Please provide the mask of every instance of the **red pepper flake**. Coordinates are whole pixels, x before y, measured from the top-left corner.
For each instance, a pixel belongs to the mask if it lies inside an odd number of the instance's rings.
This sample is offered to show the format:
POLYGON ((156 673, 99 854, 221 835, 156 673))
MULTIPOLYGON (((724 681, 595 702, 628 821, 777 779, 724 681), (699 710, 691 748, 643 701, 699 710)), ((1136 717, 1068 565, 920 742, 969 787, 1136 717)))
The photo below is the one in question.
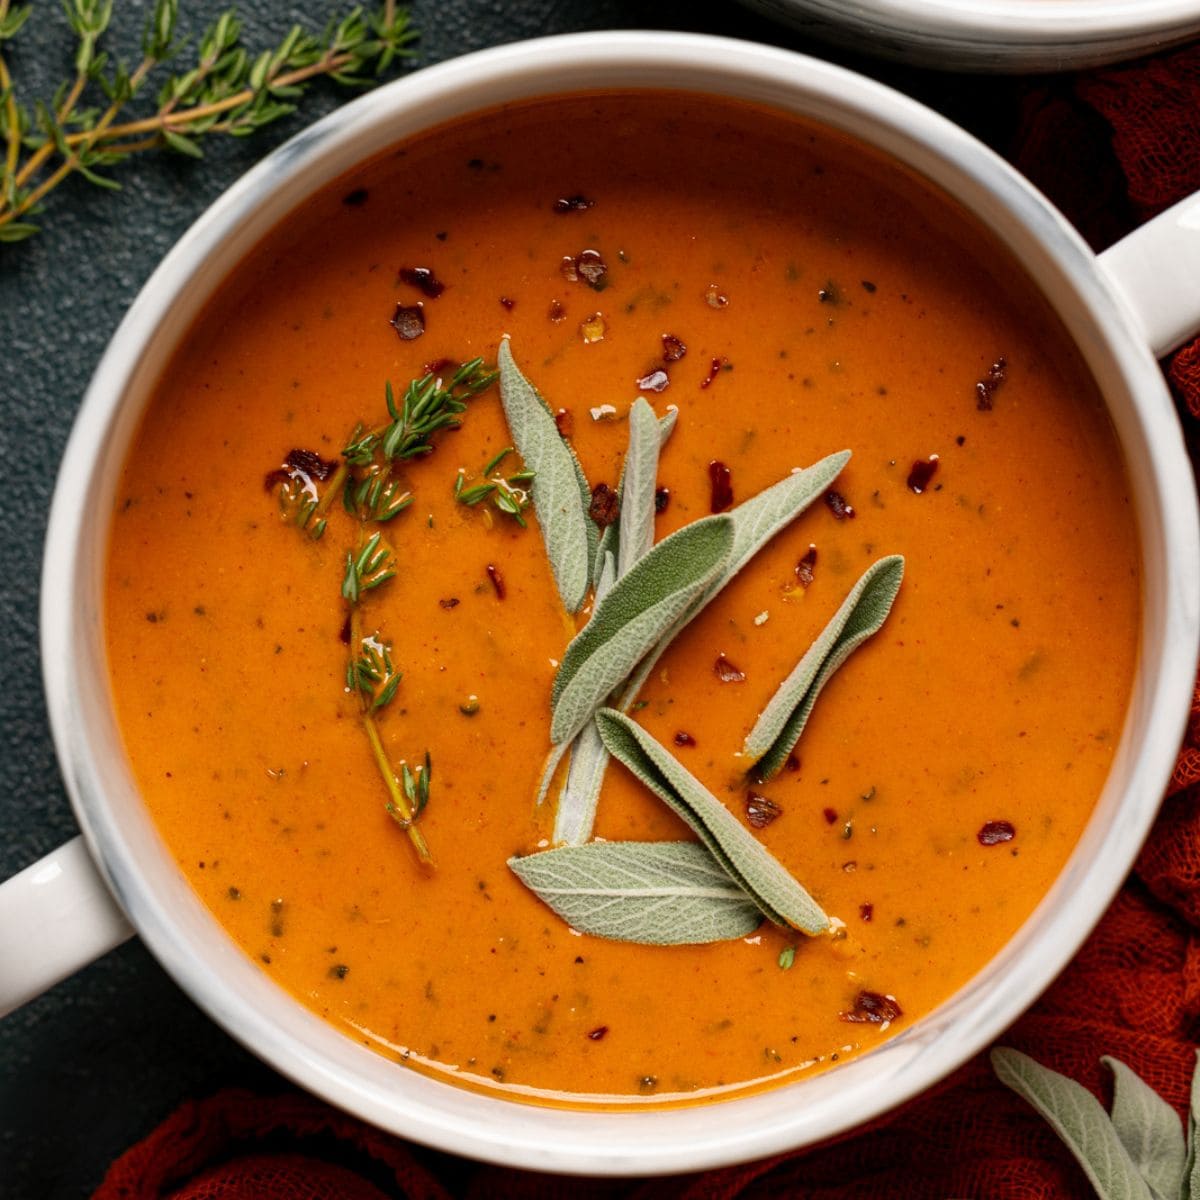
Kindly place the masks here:
POLYGON ((598 483, 593 490, 589 506, 588 514, 595 523, 602 528, 614 523, 619 518, 619 499, 617 493, 605 483, 598 483))
POLYGON ((516 301, 513 299, 506 296, 500 296, 499 301, 500 305, 508 311, 511 311, 515 306, 516 301))
POLYGON ((422 303, 412 306, 397 305, 395 312, 390 322, 402 340, 409 341, 419 338, 425 331, 425 320, 422 303))
POLYGON ((401 267, 399 273, 399 277, 401 281, 417 288, 427 297, 433 299, 439 297, 445 289, 445 285, 438 279, 432 269, 425 267, 401 267))
POLYGON ((838 819, 838 815, 835 809, 829 807, 823 808, 823 815, 826 822, 831 825, 835 824, 838 819))
POLYGON ((785 763, 785 770, 792 773, 799 772, 801 764, 799 758, 794 754, 790 754, 785 763))
POLYGON ((919 495, 925 491, 938 469, 939 457, 935 454, 926 459, 914 461, 907 480, 907 485, 910 490, 919 495))
POLYGON ((460 600, 456 597, 449 597, 447 598, 439 599, 439 605, 444 609, 451 610, 460 604, 460 600))
POLYGON ((339 631, 339 640, 345 645, 349 646, 351 637, 351 619, 348 612, 341 628, 339 631))
POLYGON ((503 578, 501 574, 494 564, 489 563, 486 567, 486 571, 494 589, 498 599, 502 601, 506 598, 506 587, 503 578))
POLYGON ((670 380, 667 372, 662 369, 654 369, 636 381, 636 385, 639 391, 661 393, 668 387, 670 380))
POLYGON ((978 411, 992 411, 994 394, 1005 381, 1007 365, 1005 357, 1001 356, 990 367, 985 378, 977 382, 975 386, 978 411))
POLYGON ((266 490, 270 491, 281 482, 301 477, 308 481, 315 480, 324 482, 333 474, 337 466, 337 461, 323 459, 317 452, 303 449, 292 449, 288 453, 281 467, 270 472, 265 476, 264 485, 266 490))
POLYGON ((572 435, 574 422, 572 413, 568 410, 564 408, 559 408, 556 412, 554 417, 556 426, 560 435, 568 439, 572 435))
POLYGON ((873 904, 869 902, 859 905, 859 915, 861 920, 868 923, 872 921, 873 917, 873 904))
POLYGON ((555 200, 551 209, 556 213, 563 215, 575 212, 582 212, 588 210, 594 205, 594 201, 581 195, 577 194, 572 196, 562 197, 555 200))
POLYGON ((424 368, 424 373, 435 377, 444 375, 446 371, 459 365, 456 361, 447 357, 443 357, 425 364, 424 368))
POLYGON ((551 321, 557 323, 565 319, 566 313, 564 305, 558 300, 551 301, 548 311, 548 316, 551 321))
POLYGON ((681 747, 696 746, 696 739, 690 733, 681 730, 674 733, 674 744, 681 747))
POLYGON ((1005 820, 987 821, 979 830, 977 834, 977 839, 982 846, 992 846, 1012 841, 1016 835, 1015 827, 1009 822, 1005 820))
POLYGON ((684 342, 673 334, 665 333, 661 335, 662 347, 662 360, 669 364, 679 361, 684 358, 687 352, 687 348, 684 342))
POLYGON ((343 204, 350 207, 360 207, 366 203, 369 194, 367 188, 357 188, 344 195, 342 199, 343 204))
POLYGON ((660 514, 668 508, 670 501, 670 489, 665 487, 658 487, 655 492, 655 510, 656 514, 660 514))
POLYGON ((747 793, 745 804, 745 808, 747 820, 751 826, 757 829, 765 828, 782 815, 782 810, 779 805, 764 795, 752 791, 747 793))
POLYGON ((728 660, 724 654, 720 654, 714 664, 714 670, 721 682, 726 683, 739 683, 745 680, 745 673, 728 660))
POLYGON ((836 305, 840 304, 841 300, 840 290, 836 284, 832 281, 827 281, 826 285, 822 288, 818 290, 818 298, 821 303, 836 305))
POLYGON ((602 1040, 608 1032, 608 1026, 601 1025, 587 1033, 587 1037, 591 1040, 596 1041, 602 1040))
POLYGON ((725 464, 718 460, 712 460, 708 466, 711 488, 710 509, 712 513, 720 513, 730 508, 733 502, 733 493, 731 479, 731 469, 725 464))
POLYGON ((795 574, 801 586, 806 589, 812 584, 814 577, 814 569, 817 558, 817 549, 815 544, 811 544, 804 555, 798 562, 795 568, 795 574))
POLYGON ((840 493, 834 490, 829 490, 825 495, 824 499, 827 506, 835 518, 839 520, 852 519, 856 516, 855 510, 840 493))
POLYGON ((579 275, 592 290, 602 291, 607 285, 607 265, 598 251, 591 249, 585 249, 577 257, 575 261, 575 269, 579 275))
POLYGON ((877 290, 877 286, 874 282, 866 280, 861 280, 861 285, 865 291, 866 291, 870 294, 874 294, 877 290))
POLYGON ((719 373, 727 364, 727 360, 722 357, 714 357, 711 361, 710 369, 705 379, 701 382, 700 386, 701 390, 707 389, 713 382, 719 373))
POLYGON ((855 998, 853 1010, 839 1014, 841 1020, 852 1023, 886 1024, 903 1015, 903 1011, 894 997, 864 990, 859 992, 855 998))

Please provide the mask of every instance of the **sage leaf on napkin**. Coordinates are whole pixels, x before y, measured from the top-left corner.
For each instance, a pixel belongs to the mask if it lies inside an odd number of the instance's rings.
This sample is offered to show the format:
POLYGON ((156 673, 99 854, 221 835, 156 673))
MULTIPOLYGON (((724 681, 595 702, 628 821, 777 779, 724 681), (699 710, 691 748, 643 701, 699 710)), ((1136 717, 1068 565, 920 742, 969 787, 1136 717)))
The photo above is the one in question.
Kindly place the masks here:
POLYGON ((850 451, 841 451, 825 458, 809 467, 793 472, 777 483, 768 487, 726 514, 734 522, 734 544, 725 570, 663 636, 623 689, 618 707, 627 711, 635 701, 665 649, 678 634, 737 574, 768 542, 827 490, 850 458, 850 451))
POLYGON ((889 614, 903 578, 904 560, 901 556, 888 556, 875 563, 861 576, 833 617, 793 670, 781 684, 745 740, 744 751, 754 765, 754 772, 759 779, 768 780, 778 773, 801 735, 818 695, 830 678, 858 647, 880 629, 889 614))
POLYGON ((509 866, 530 889, 575 930, 608 939, 658 945, 706 943, 749 935, 761 923, 762 915, 755 903, 736 885, 704 846, 691 842, 598 842, 559 848, 509 860, 509 866))
POLYGON ((661 541, 622 578, 617 580, 595 609, 590 620, 568 646, 554 680, 551 694, 552 714, 550 736, 555 744, 572 739, 616 686, 621 683, 668 629, 724 568, 733 544, 733 522, 724 514, 695 521, 661 541))
POLYGON ((498 357, 500 397, 513 442, 527 469, 535 473, 530 492, 558 593, 567 612, 576 613, 586 598, 600 533, 588 514, 592 494, 576 454, 558 430, 553 411, 516 365, 506 336, 500 343, 498 357))
POLYGON ((1009 1048, 994 1048, 991 1053, 991 1061, 998 1079, 1038 1110, 1079 1163, 1101 1200, 1159 1200, 1148 1183, 1144 1180, 1101 1104, 1089 1090, 1072 1080, 1009 1048))
POLYGON ((1105 1056, 1100 1059, 1113 1073, 1114 1085, 1111 1121, 1117 1135, 1141 1176, 1156 1198, 1175 1200, 1185 1173, 1187 1153, 1182 1125, 1176 1111, 1132 1070, 1116 1058, 1105 1056))
POLYGON ((603 709, 595 716, 600 735, 608 751, 689 825, 728 874, 749 895, 772 922, 814 935, 829 931, 830 919, 777 859, 697 779, 662 746, 630 718, 612 709, 603 709))

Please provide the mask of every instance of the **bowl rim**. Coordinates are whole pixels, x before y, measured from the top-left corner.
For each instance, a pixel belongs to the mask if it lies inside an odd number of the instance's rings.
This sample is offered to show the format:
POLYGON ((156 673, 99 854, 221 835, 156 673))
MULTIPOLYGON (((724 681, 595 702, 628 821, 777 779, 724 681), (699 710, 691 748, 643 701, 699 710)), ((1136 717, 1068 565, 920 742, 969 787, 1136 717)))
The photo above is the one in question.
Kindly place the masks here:
POLYGON ((1034 256, 1042 252, 1102 333, 1098 346, 1158 437, 1144 432, 1165 548, 1196 560, 1196 502, 1168 504, 1165 480, 1192 479, 1161 373, 1093 256, 1072 228, 1007 164, 959 128, 909 98, 842 68, 772 47, 703 35, 623 31, 564 35, 490 49, 433 66, 367 94, 296 135, 241 178, 192 225, 152 275, 114 336, 93 378, 68 443, 51 509, 42 585, 42 651, 48 710, 59 760, 84 835, 109 885, 155 956, 198 1005, 252 1051, 299 1084, 386 1130, 452 1153, 510 1166, 604 1176, 694 1171, 752 1159, 821 1141, 865 1122, 926 1089, 990 1041, 1041 993, 1082 942, 1123 880, 1156 813, 1186 714, 1200 629, 1200 569, 1180 571, 1164 588, 1162 629, 1170 644, 1145 704, 1160 718, 1129 751, 1130 797, 1108 837, 1093 822, 1048 898, 989 966, 931 1015, 868 1054, 815 1078, 716 1104, 629 1113, 532 1107, 497 1101, 413 1073, 402 1072, 287 998, 219 928, 161 848, 113 752, 114 720, 102 714, 107 678, 87 646, 98 639, 97 560, 104 557, 89 505, 106 459, 125 457, 119 443, 137 417, 122 399, 150 367, 144 353, 172 305, 214 273, 212 253, 257 241, 256 226, 289 186, 300 187, 286 209, 409 131, 434 127, 448 117, 534 96, 610 87, 670 88, 734 96, 809 115, 874 144, 885 135, 919 173, 958 180, 951 192, 989 224, 1007 213, 1034 256), (822 1101, 797 1110, 786 1101, 795 1087, 822 1101), (1021 954, 1037 964, 1032 974, 1006 969, 1021 954), (71 642, 93 658, 62 652, 71 642), (1077 862, 1090 837, 1092 858, 1077 862))

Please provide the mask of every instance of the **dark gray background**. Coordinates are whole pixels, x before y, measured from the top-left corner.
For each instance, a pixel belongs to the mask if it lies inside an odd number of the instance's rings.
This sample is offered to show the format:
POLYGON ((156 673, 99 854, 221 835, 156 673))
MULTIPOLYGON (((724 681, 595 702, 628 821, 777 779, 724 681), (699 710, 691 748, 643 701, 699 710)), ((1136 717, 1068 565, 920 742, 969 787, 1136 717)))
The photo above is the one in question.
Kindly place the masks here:
MULTIPOLYGON (((44 234, 21 246, 0 246, 0 466, 3 471, 0 589, 0 879, 17 871, 77 832, 51 747, 41 691, 37 615, 40 563, 48 504, 62 449, 86 382, 126 307, 167 248, 218 193, 266 151, 345 96, 319 85, 298 115, 248 141, 207 144, 203 163, 156 153, 120 169, 124 190, 112 194, 75 179, 59 189, 47 203, 44 234)), ((98 1184, 109 1161, 149 1130, 183 1100, 229 1086, 276 1087, 277 1077, 202 1016, 135 940, 0 1023, 0 1198, 85 1196, 98 1184)), ((827 50, 729 4, 708 6, 689 0, 644 5, 632 0, 417 0, 412 15, 422 35, 412 69, 489 45, 550 33, 618 27, 702 30, 787 45, 846 63, 919 96, 1004 151, 1014 128, 1023 88, 1021 81, 971 78, 881 65, 827 50)), ((48 96, 70 72, 71 45, 59 5, 39 0, 34 18, 10 52, 11 67, 23 97, 48 96)), ((263 47, 305 13, 303 7, 274 0, 243 0, 247 44, 263 47)), ((121 0, 107 45, 132 57, 148 2, 121 0)), ((222 8, 211 0, 183 0, 181 24, 196 31, 222 8)), ((464 1179, 470 1168, 439 1159, 439 1169, 451 1181, 464 1179)), ((344 12, 351 4, 331 0, 330 6, 344 12)), ((327 4, 314 10, 323 22, 327 4)))

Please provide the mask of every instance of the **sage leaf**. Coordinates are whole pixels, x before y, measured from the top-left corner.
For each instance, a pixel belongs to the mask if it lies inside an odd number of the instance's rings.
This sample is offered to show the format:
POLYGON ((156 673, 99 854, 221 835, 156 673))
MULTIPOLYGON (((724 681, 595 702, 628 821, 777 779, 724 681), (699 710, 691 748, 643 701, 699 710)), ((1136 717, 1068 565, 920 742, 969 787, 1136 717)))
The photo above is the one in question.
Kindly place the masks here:
POLYGON ((618 578, 627 574, 631 567, 648 552, 654 542, 655 496, 660 444, 658 421, 650 404, 640 396, 632 405, 629 415, 629 438, 622 474, 617 571, 618 578))
POLYGON ((1101 1200, 1154 1200, 1149 1188, 1142 1178, 1099 1101, 1083 1086, 1010 1048, 994 1048, 991 1053, 991 1062, 998 1079, 1027 1101, 1046 1120, 1079 1163, 1101 1200))
POLYGON ((813 935, 829 931, 830 919, 778 860, 698 780, 662 746, 630 718, 612 709, 601 709, 595 720, 606 749, 689 825, 728 874, 751 897, 766 916, 776 924, 792 927, 813 935))
POLYGON ((763 916, 752 900, 733 882, 705 848, 694 842, 599 842, 559 848, 508 860, 520 880, 575 930, 607 939, 657 945, 705 943, 747 936, 759 925, 763 916))
POLYGON ((734 544, 726 569, 663 636, 656 647, 643 661, 622 692, 619 707, 626 712, 635 701, 665 649, 691 620, 709 603, 766 544, 829 488, 850 458, 849 450, 830 455, 809 467, 793 472, 727 513, 734 523, 734 544))
POLYGON ((757 778, 768 780, 778 773, 803 731, 818 695, 831 677, 856 649, 881 628, 891 609, 903 578, 904 560, 901 556, 888 556, 873 564, 859 579, 825 628, 777 690, 745 739, 744 754, 752 761, 757 778))
MULTIPOLYGON (((598 568, 594 576, 594 605, 598 605, 616 580, 652 548, 654 539, 655 491, 659 453, 675 426, 678 410, 672 409, 652 423, 653 409, 640 397, 631 408, 629 445, 617 489, 622 520, 606 526, 601 535, 598 552, 598 568), (615 555, 619 552, 623 564, 617 569, 615 555)), ((553 841, 578 846, 590 840, 609 756, 592 721, 572 741, 570 766, 557 803, 553 841)))
POLYGON ((550 736, 554 744, 571 740, 591 717, 594 711, 652 648, 663 634, 725 568, 733 543, 733 524, 726 514, 704 518, 682 528, 653 547, 597 604, 590 620, 568 646, 554 680, 551 693, 552 713, 550 736))
POLYGON ((1184 1178, 1187 1154, 1182 1126, 1175 1109, 1127 1066, 1113 1057, 1105 1056, 1101 1060, 1114 1074, 1114 1088, 1111 1120, 1117 1135, 1141 1176, 1150 1188, 1156 1200, 1178 1200, 1181 1182, 1184 1178))
POLYGON ((516 366, 507 337, 501 340, 498 355, 500 397, 512 439, 528 470, 535 472, 530 491, 554 579, 564 607, 573 614, 582 607, 588 590, 591 568, 599 541, 599 531, 588 515, 591 492, 577 456, 558 430, 551 408, 516 366))
POLYGON ((1186 1168, 1181 1189, 1182 1200, 1200 1200, 1200 1148, 1196 1145, 1200 1137, 1200 1050, 1196 1055, 1197 1063, 1193 1074, 1187 1123, 1187 1151, 1186 1168))
MULTIPOLYGON (((619 573, 624 574, 636 559, 649 550, 653 540, 655 510, 653 504, 659 454, 675 428, 678 410, 673 407, 657 420, 658 444, 653 450, 653 466, 648 471, 643 467, 639 469, 643 479, 649 474, 651 503, 648 522, 648 533, 643 543, 641 553, 637 555, 624 554, 625 564, 619 573)), ((606 526, 601 532, 597 554, 593 569, 593 583, 598 580, 605 552, 611 552, 617 557, 624 521, 619 521, 606 526)), ((630 418, 630 443, 619 477, 616 491, 622 517, 625 511, 625 481, 631 457, 637 457, 644 461, 650 457, 650 445, 640 446, 636 453, 633 445, 635 424, 632 408, 630 418)), ((650 408, 648 402, 640 398, 634 405, 634 410, 640 405, 650 408)))
POLYGON ((592 835, 597 807, 609 757, 594 720, 588 721, 571 744, 571 759, 565 782, 558 798, 552 840, 557 844, 578 846, 588 842, 592 835))

